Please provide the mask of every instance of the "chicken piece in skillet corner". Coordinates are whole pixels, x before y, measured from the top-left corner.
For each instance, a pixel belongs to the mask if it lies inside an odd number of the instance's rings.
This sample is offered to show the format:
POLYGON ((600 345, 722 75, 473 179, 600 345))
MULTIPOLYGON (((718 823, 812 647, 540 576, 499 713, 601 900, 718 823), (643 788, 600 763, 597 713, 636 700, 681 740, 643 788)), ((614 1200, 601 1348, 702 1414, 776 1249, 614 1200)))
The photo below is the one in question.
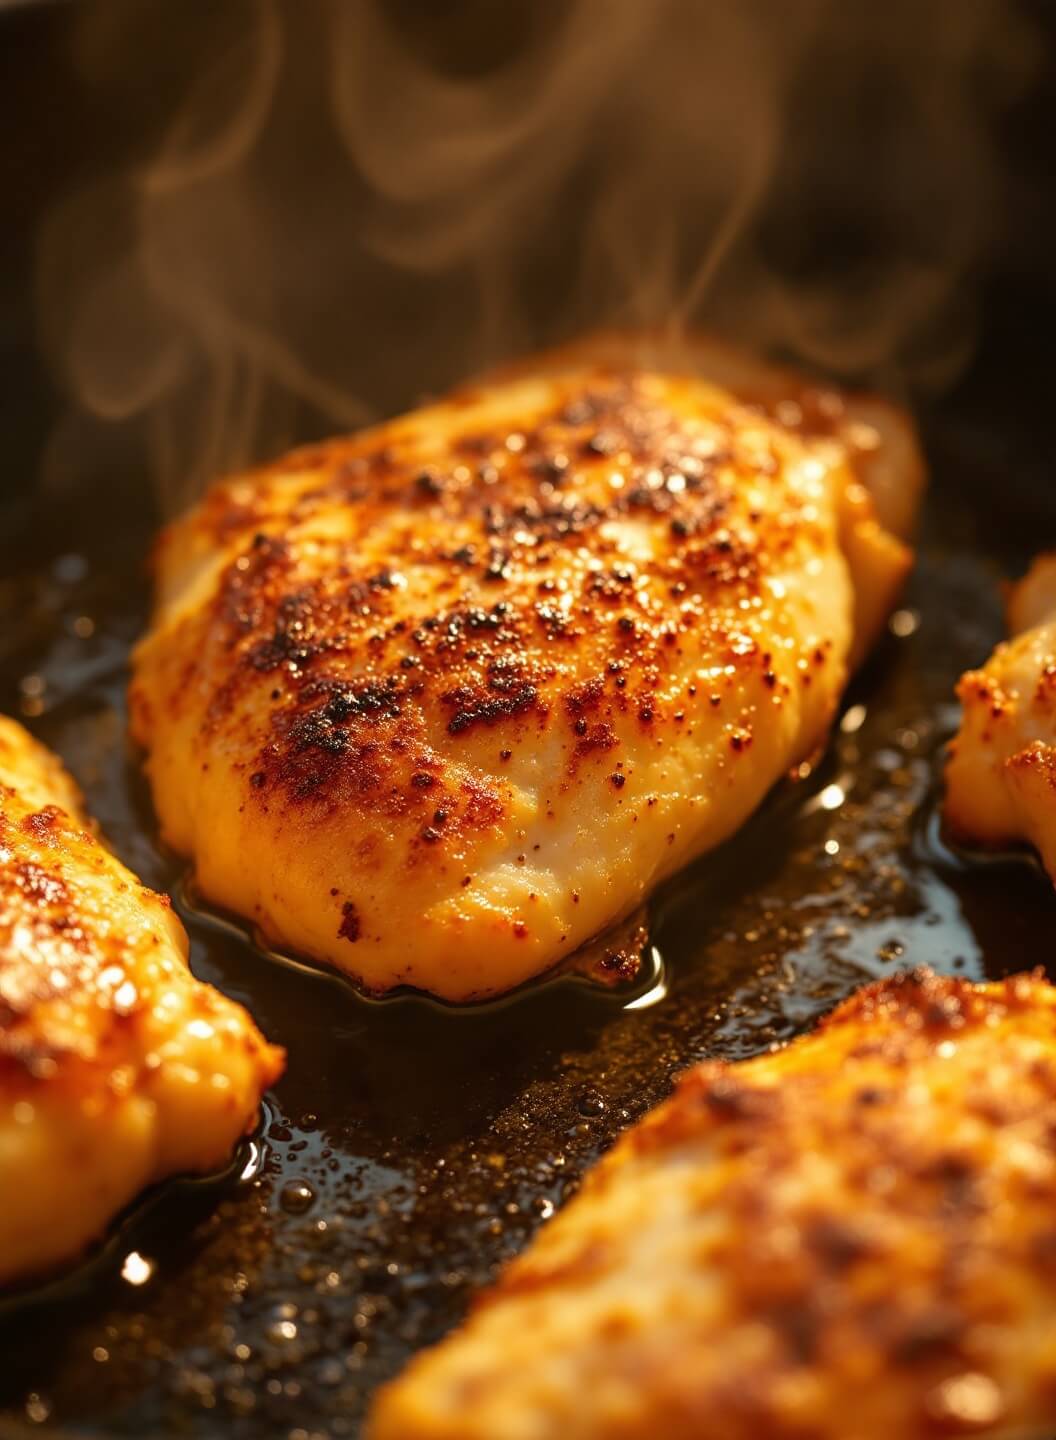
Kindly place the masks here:
POLYGON ((822 745, 850 670, 880 628, 912 560, 906 544, 924 474, 910 422, 882 402, 839 397, 706 342, 652 350, 640 337, 607 336, 521 364, 416 412, 220 483, 160 538, 154 623, 136 651, 130 706, 166 841, 191 859, 204 896, 248 918, 266 940, 347 972, 372 992, 408 984, 457 1002, 496 995, 541 972, 634 909, 662 878, 733 833, 781 777, 822 745))
POLYGON ((226 1162, 236 1142, 256 1120, 261 1094, 282 1070, 282 1051, 266 1043, 242 1008, 193 978, 187 966, 187 939, 166 898, 147 889, 90 834, 76 788, 56 759, 13 721, 0 716, 0 1284, 27 1279, 76 1257, 144 1187, 174 1173, 215 1171, 226 1162))
POLYGON ((1011 639, 999 645, 984 666, 963 676, 957 690, 964 711, 961 726, 951 745, 946 774, 945 820, 953 836, 993 848, 1026 842, 1036 847, 1050 876, 1056 881, 1056 553, 1038 557, 1025 578, 1010 588, 1007 609, 1011 639))
POLYGON ((870 985, 839 1007, 816 1032, 779 1052, 734 1065, 706 1061, 683 1076, 673 1096, 627 1133, 587 1178, 581 1190, 479 1301, 461 1330, 417 1359, 377 1398, 366 1440, 922 1440, 961 1435, 1041 1440, 1056 1423, 1056 989, 1032 976, 984 986, 919 972, 870 985))

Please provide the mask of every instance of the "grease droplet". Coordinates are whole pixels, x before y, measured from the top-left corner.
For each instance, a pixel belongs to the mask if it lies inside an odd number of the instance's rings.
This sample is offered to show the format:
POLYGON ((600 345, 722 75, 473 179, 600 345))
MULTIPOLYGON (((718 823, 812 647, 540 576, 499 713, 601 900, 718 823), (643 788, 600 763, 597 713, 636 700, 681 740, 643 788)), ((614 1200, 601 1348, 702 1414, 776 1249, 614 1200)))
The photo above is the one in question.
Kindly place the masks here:
POLYGON ((279 1196, 279 1202, 282 1209, 290 1214, 302 1214, 308 1211, 314 1203, 316 1196, 314 1190, 308 1182, 302 1179, 294 1179, 284 1185, 279 1196))

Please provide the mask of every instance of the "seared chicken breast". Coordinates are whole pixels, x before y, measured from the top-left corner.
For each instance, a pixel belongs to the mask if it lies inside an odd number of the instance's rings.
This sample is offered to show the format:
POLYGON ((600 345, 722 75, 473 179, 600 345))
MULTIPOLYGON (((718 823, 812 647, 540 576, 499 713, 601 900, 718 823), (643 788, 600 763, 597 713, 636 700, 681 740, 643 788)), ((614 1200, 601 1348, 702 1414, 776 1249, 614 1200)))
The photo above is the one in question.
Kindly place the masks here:
POLYGON ((542 971, 634 908, 661 878, 732 833, 776 781, 822 744, 852 662, 879 628, 911 562, 904 539, 921 483, 920 459, 907 421, 875 402, 852 403, 706 345, 676 352, 667 369, 640 367, 630 340, 611 336, 519 367, 359 435, 294 453, 271 467, 223 482, 163 534, 157 552, 158 605, 151 630, 136 651, 130 706, 166 842, 193 859, 198 886, 208 899, 248 917, 264 938, 347 972, 372 991, 409 984, 458 1002, 497 994, 542 971))
POLYGON ((1038 558, 1026 577, 1008 591, 1008 620, 1013 639, 999 645, 983 668, 964 674, 957 688, 963 711, 961 727, 951 744, 946 773, 945 819, 953 835, 985 846, 1000 847, 1024 840, 1037 848, 1050 875, 1056 881, 1056 554, 1038 558))
POLYGON ((683 1076, 673 1097, 627 1133, 452 1337, 414 1360, 403 1377, 381 1392, 366 1430, 368 1440, 794 1440, 913 1440, 942 1435, 1046 1435, 1056 1417, 1056 1270, 1052 1264, 1056 1199, 1056 990, 1035 976, 980 986, 921 972, 870 985, 842 1005, 812 1036, 742 1064, 703 1063, 683 1076))
POLYGON ((237 1139, 255 1123, 261 1094, 283 1068, 281 1051, 266 1043, 243 1010, 189 974, 186 937, 166 898, 145 888, 89 832, 76 788, 57 760, 14 722, 0 716, 0 1284, 27 1277, 76 1256, 142 1188, 175 1172, 208 1171, 223 1165, 237 1139))

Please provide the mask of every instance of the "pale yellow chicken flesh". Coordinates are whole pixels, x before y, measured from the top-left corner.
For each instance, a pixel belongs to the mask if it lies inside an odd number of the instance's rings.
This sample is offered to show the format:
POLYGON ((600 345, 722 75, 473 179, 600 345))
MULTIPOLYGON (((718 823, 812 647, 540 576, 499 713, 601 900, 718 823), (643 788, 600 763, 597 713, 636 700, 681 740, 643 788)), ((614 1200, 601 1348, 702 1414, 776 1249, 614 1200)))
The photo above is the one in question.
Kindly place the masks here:
POLYGON ((208 1172, 224 1165, 237 1139, 256 1122, 261 1094, 282 1070, 281 1051, 265 1042, 243 1009, 193 978, 187 966, 187 938, 166 897, 150 892, 89 833, 76 788, 57 760, 13 721, 0 716, 0 1285, 37 1275, 81 1252, 144 1187, 176 1172, 208 1172))
POLYGON ((1056 990, 1035 976, 981 986, 921 972, 869 986, 845 1003, 811 1037, 743 1064, 703 1063, 682 1078, 674 1096, 624 1136, 452 1337, 413 1361, 406 1373, 381 1393, 366 1429, 367 1440, 928 1440, 939 1435, 1031 1436, 1048 1434, 1056 1416, 1056 990))
POLYGON ((999 645, 983 668, 964 674, 957 688, 963 711, 961 727, 951 744, 946 773, 945 819, 954 837, 996 848, 1025 841, 1037 848, 1050 875, 1056 881, 1056 554, 1038 558, 1025 578, 1009 589, 1008 620, 1013 639, 999 645))
POLYGON ((661 878, 732 833, 778 779, 822 744, 852 663, 879 628, 907 571, 911 552, 887 527, 909 525, 921 483, 920 461, 908 422, 875 402, 852 403, 704 344, 675 353, 668 371, 636 367, 631 340, 612 336, 531 362, 366 433, 293 454, 269 468, 222 483, 162 536, 157 557, 158 605, 152 628, 136 652, 130 703, 166 842, 191 858, 204 896, 247 917, 268 941, 344 970, 374 991, 407 984, 459 1001, 495 995, 542 971, 636 907, 661 878), (730 377, 732 365, 742 399, 701 375, 730 377))

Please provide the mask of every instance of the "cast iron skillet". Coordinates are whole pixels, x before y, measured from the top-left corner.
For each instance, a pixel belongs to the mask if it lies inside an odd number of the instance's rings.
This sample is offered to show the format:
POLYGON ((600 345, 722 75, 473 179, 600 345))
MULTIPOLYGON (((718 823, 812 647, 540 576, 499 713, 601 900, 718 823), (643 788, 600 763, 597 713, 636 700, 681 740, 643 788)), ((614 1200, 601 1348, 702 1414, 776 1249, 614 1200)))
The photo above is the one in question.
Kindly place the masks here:
MULTIPOLYGON (((288 1072, 267 1100, 260 1130, 222 1177, 166 1184, 134 1206, 95 1253, 70 1275, 0 1301, 0 1435, 21 1436, 46 1422, 71 1436, 354 1436, 373 1389, 458 1320, 472 1295, 574 1189, 585 1169, 621 1130, 667 1093, 673 1073, 703 1056, 743 1057, 795 1035, 865 979, 923 961, 947 973, 997 977, 1048 960, 1056 912, 1053 889, 1027 855, 985 860, 946 849, 935 819, 943 743, 955 723, 952 683, 1001 636, 997 583, 1056 537, 1048 325, 1054 312, 1051 273, 1013 268, 990 277, 978 362, 956 393, 921 414, 932 474, 917 571, 887 639, 852 688, 827 757, 808 779, 781 787, 735 840, 670 883, 650 906, 654 957, 633 986, 609 992, 574 978, 544 980, 502 1002, 460 1012, 411 994, 370 1002, 343 981, 259 952, 237 925, 199 908, 176 861, 162 851, 124 726, 127 647, 144 626, 148 596, 142 561, 155 520, 130 468, 112 467, 105 491, 82 485, 55 501, 17 483, 0 510, 0 703, 66 758, 116 851, 150 884, 170 891, 191 934, 193 970, 247 1005, 268 1035, 289 1049, 288 1072)), ((6 319, 4 449, 31 470, 54 408, 20 324, 22 241, 9 235, 1 298, 6 319)))

